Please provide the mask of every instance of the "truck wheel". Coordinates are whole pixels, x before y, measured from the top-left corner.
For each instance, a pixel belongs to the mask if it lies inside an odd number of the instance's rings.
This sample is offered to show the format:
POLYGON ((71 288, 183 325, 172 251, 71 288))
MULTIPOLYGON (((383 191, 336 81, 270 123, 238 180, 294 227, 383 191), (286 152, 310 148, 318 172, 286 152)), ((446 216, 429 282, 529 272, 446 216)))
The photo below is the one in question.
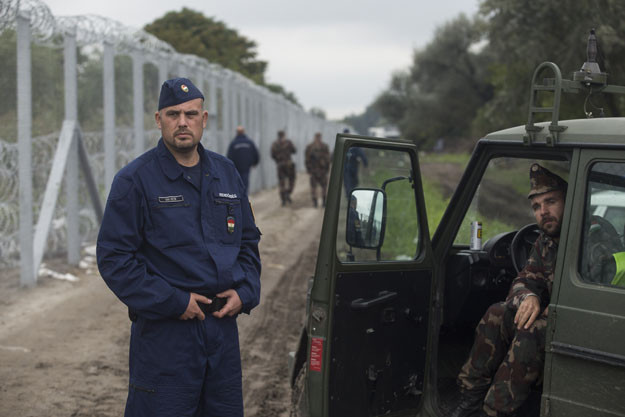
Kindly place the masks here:
POLYGON ((298 373, 292 388, 291 395, 291 404, 290 417, 308 417, 307 396, 305 392, 305 387, 307 363, 305 361, 298 373))

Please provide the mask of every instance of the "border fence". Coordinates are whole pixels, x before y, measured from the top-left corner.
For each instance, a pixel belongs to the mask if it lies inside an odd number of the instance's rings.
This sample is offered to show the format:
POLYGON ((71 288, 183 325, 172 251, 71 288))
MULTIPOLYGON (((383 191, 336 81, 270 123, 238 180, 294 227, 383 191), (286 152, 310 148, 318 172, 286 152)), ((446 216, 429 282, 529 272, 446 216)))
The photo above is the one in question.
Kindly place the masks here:
POLYGON ((46 256, 66 254, 69 265, 78 265, 82 244, 96 240, 104 202, 115 173, 128 162, 156 144, 160 136, 153 120, 162 81, 172 77, 189 77, 204 93, 210 120, 201 141, 205 147, 224 154, 237 126, 242 124, 259 149, 261 160, 250 176, 250 193, 276 185, 275 165, 270 156, 270 147, 278 130, 284 130, 297 147, 296 164, 300 170, 304 165, 304 147, 318 131, 332 148, 335 135, 346 126, 318 118, 280 96, 254 83, 242 75, 193 55, 179 53, 170 45, 142 30, 133 29, 107 18, 93 15, 62 17, 52 15, 49 8, 40 0, 0 0, 0 128, 0 269, 20 267, 20 283, 26 286, 35 285, 41 260, 46 256))

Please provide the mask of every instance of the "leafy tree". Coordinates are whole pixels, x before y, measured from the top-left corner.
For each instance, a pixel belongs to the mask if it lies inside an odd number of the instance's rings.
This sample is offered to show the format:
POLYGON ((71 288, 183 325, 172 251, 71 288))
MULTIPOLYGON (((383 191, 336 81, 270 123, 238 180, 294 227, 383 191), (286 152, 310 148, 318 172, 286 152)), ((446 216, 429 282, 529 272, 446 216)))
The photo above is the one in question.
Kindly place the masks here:
POLYGON ((299 105, 296 96, 279 85, 266 83, 265 74, 268 62, 257 59, 256 42, 241 35, 235 30, 228 27, 222 22, 210 17, 206 17, 201 13, 184 7, 180 12, 172 11, 167 13, 144 27, 147 32, 172 45, 178 52, 196 55, 206 59, 210 62, 219 64, 224 67, 240 73, 258 84, 265 86, 272 91, 282 95, 288 100, 299 105))
MULTIPOLYGON (((555 62, 561 69, 563 77, 570 78, 573 71, 579 70, 586 59, 586 42, 590 28, 595 28, 602 53, 600 57, 601 70, 610 73, 609 82, 615 84, 625 84, 625 41, 621 35, 625 29, 625 3, 617 0, 569 0, 534 2, 519 0, 483 0, 480 6, 480 13, 487 21, 485 28, 489 42, 488 50, 495 57, 490 68, 490 79, 495 91, 494 97, 480 110, 480 114, 475 123, 479 130, 493 130, 512 125, 522 124, 526 122, 530 80, 536 66, 545 61, 555 62)), ((560 118, 584 117, 583 104, 584 96, 564 99, 560 118)), ((597 98, 596 105, 605 107, 607 115, 623 115, 623 100, 606 94, 603 100, 597 98)))
POLYGON ((326 114, 324 110, 318 107, 313 107, 309 109, 309 113, 312 115, 324 120, 326 119, 326 114))
POLYGON ((343 120, 344 123, 353 127, 357 133, 363 134, 367 134, 369 128, 377 125, 384 122, 382 118, 380 113, 375 105, 371 104, 372 105, 367 106, 364 112, 359 115, 353 114, 346 117, 343 120))
POLYGON ((302 107, 294 93, 286 90, 283 86, 276 84, 264 84, 264 86, 273 92, 281 95, 296 105, 300 107, 302 107))
POLYGON ((472 122, 479 108, 493 96, 492 88, 487 79, 490 54, 472 51, 472 47, 481 40, 480 23, 462 15, 438 29, 433 40, 422 51, 415 51, 412 66, 408 72, 399 72, 394 74, 389 89, 380 96, 375 103, 382 115, 398 125, 404 137, 424 146, 432 145, 438 138, 450 138, 454 139, 470 137, 472 122))
POLYGON ((256 43, 211 17, 206 17, 201 13, 184 7, 180 12, 170 11, 163 16, 146 25, 144 29, 171 45, 178 51, 182 53, 193 54, 242 74, 258 83, 263 83, 267 62, 257 59, 256 43))
MULTIPOLYGON (((586 59, 586 42, 590 28, 595 28, 599 42, 599 62, 601 69, 609 74, 609 83, 625 85, 625 39, 621 35, 625 30, 625 3, 618 0, 550 0, 532 3, 525 0, 481 0, 479 14, 471 20, 461 16, 438 29, 432 41, 422 50, 414 52, 413 64, 409 70, 394 74, 388 89, 374 102, 384 116, 398 124, 403 136, 426 146, 438 137, 471 142, 486 132, 526 123, 530 80, 536 66, 545 60, 557 63, 565 78, 570 78, 573 71, 579 70, 586 59)), ((625 115, 625 97, 606 95, 589 100, 586 110, 599 115, 598 107, 603 108, 605 115, 625 115)), ((585 96, 566 97, 561 103, 560 118, 583 118, 585 96)), ((545 104, 552 98, 545 94, 539 97, 545 104)))
MULTIPOLYGON (((60 128, 64 117, 63 64, 63 49, 56 49, 31 43, 31 60, 32 104, 33 123, 32 128, 33 137, 54 132, 60 128)), ((3 98, 0 102, 0 138, 7 141, 13 142, 17 140, 17 90, 22 87, 17 84, 17 70, 16 33, 12 30, 7 30, 0 35, 0 88, 3 93, 3 98)))

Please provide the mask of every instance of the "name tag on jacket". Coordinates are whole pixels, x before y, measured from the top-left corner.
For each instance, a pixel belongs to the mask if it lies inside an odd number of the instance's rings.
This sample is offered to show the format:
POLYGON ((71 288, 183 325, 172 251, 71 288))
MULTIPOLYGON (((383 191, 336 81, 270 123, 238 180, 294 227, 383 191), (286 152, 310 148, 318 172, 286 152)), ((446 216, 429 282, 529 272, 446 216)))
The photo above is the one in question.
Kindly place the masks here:
POLYGON ((179 203, 184 202, 184 198, 183 195, 178 195, 174 196, 159 196, 158 199, 159 203, 179 203))

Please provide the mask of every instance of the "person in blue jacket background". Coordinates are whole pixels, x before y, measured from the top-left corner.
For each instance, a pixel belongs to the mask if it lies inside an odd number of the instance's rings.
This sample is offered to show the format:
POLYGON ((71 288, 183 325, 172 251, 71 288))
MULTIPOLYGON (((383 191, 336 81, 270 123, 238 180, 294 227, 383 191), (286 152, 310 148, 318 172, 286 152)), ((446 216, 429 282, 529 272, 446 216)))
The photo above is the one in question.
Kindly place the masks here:
POLYGON ((129 365, 130 381, 125 416, 243 416, 241 367, 236 316, 241 312, 248 313, 260 302, 260 278, 261 266, 258 248, 260 233, 255 223, 244 185, 232 162, 226 158, 203 148, 199 142, 209 114, 203 108, 204 95, 187 78, 167 80, 162 86, 155 118, 162 135, 157 146, 140 156, 118 172, 112 184, 97 242, 97 258, 99 270, 107 285, 127 307, 132 321, 129 365))
POLYGON ((239 173, 246 188, 246 191, 249 187, 249 175, 251 167, 256 166, 259 161, 259 156, 257 148, 254 143, 245 133, 243 126, 238 126, 236 129, 236 135, 230 144, 227 151, 227 157, 232 160, 239 173))

